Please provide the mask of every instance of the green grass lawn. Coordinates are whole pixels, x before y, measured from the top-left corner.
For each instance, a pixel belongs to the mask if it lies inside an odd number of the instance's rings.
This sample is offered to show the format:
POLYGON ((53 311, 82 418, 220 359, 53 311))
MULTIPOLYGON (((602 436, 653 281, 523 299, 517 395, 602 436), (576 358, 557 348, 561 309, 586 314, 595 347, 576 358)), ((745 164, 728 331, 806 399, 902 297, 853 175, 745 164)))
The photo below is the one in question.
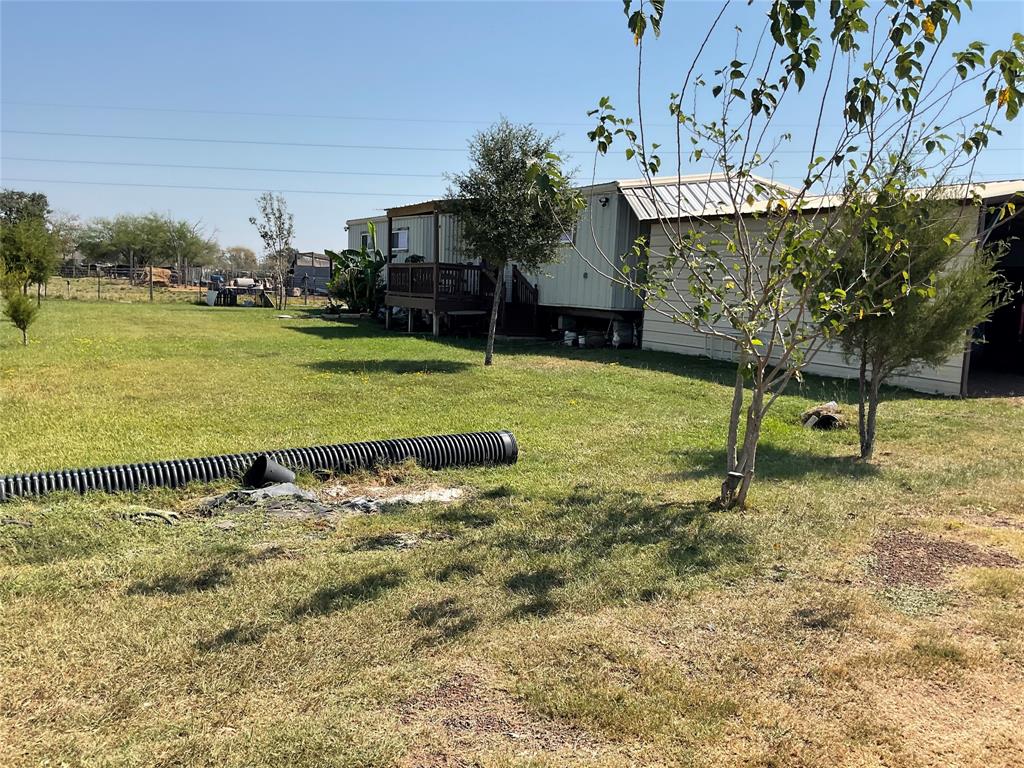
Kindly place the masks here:
POLYGON ((878 461, 856 464, 856 431, 811 432, 797 418, 808 405, 834 398, 847 405, 856 388, 847 382, 813 379, 780 400, 766 422, 751 510, 724 513, 709 505, 719 486, 731 371, 709 361, 637 351, 569 350, 552 344, 500 344, 495 367, 484 369, 480 343, 385 333, 372 323, 326 322, 295 307, 287 319, 270 310, 49 300, 24 349, 12 327, 0 328, 0 473, 504 427, 517 435, 522 456, 516 466, 427 472, 406 466, 380 482, 456 485, 468 490, 462 501, 324 521, 280 521, 248 513, 231 528, 188 511, 211 488, 159 489, 136 496, 55 497, 0 506, 0 765, 464 766, 1019 765, 1024 749, 1024 576, 1005 556, 1024 558, 1024 400, 949 400, 893 391, 880 412, 878 461), (892 533, 912 530, 961 554, 889 552, 892 533), (176 525, 132 522, 139 506, 181 512, 176 525), (904 580, 879 577, 879 560, 910 568, 904 580), (419 546, 394 549, 389 534, 418 536, 419 546))

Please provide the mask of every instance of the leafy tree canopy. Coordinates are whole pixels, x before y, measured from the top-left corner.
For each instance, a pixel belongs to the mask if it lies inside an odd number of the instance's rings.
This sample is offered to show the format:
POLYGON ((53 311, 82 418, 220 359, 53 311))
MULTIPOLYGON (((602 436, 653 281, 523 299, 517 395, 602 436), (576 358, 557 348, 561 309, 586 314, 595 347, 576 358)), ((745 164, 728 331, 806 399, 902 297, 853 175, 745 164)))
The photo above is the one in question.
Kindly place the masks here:
POLYGON ((553 260, 565 234, 571 231, 579 216, 580 204, 578 197, 569 191, 560 193, 540 185, 533 170, 540 162, 557 163, 559 157, 553 152, 557 137, 543 135, 530 125, 515 125, 503 119, 487 130, 476 134, 470 145, 471 170, 450 176, 449 196, 463 228, 463 242, 468 256, 481 259, 494 268, 513 260, 529 271, 553 260))
POLYGON ((25 219, 35 219, 44 220, 51 213, 46 195, 38 192, 29 192, 7 189, 2 189, 0 193, 0 224, 7 226, 25 219))

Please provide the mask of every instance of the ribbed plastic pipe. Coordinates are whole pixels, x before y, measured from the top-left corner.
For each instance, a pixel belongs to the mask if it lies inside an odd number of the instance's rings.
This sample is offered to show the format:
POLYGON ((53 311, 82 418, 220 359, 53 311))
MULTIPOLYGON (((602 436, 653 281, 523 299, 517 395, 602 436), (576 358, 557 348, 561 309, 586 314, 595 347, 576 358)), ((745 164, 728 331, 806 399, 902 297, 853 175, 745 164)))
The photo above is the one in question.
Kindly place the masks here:
POLYGON ((518 445, 512 432, 498 431, 417 437, 297 448, 121 465, 17 474, 0 476, 0 502, 17 497, 39 496, 51 493, 71 491, 82 493, 93 491, 115 492, 136 491, 146 487, 179 487, 193 481, 205 482, 227 478, 239 478, 258 457, 265 454, 277 462, 294 470, 345 472, 413 460, 425 468, 436 469, 457 466, 515 464, 518 458, 518 445))

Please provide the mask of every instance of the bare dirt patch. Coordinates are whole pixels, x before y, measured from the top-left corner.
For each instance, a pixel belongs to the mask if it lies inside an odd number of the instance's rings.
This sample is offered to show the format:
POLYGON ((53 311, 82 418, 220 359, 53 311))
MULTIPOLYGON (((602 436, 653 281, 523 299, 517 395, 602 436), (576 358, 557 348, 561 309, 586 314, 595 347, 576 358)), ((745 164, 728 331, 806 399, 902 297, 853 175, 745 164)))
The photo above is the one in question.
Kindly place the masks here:
POLYGON ((431 732, 445 736, 429 750, 423 744, 407 763, 413 766, 465 766, 477 764, 467 760, 469 754, 481 750, 502 748, 516 752, 587 752, 596 749, 594 741, 580 729, 553 721, 539 721, 531 716, 505 693, 487 686, 480 677, 471 673, 457 672, 437 686, 406 701, 400 708, 401 721, 406 724, 426 727, 431 732))
POLYGON ((464 498, 465 490, 457 487, 446 487, 432 484, 423 486, 344 484, 330 484, 319 490, 318 495, 325 502, 346 504, 357 508, 366 507, 366 511, 375 511, 375 508, 383 505, 420 504, 428 502, 451 503, 464 498))
POLYGON ((1007 553, 991 549, 986 549, 964 542, 928 536, 914 531, 899 531, 889 533, 877 540, 872 550, 873 561, 870 569, 873 576, 887 586, 899 586, 938 587, 945 583, 949 572, 959 567, 998 567, 1015 568, 1021 566, 1021 561, 1007 553))

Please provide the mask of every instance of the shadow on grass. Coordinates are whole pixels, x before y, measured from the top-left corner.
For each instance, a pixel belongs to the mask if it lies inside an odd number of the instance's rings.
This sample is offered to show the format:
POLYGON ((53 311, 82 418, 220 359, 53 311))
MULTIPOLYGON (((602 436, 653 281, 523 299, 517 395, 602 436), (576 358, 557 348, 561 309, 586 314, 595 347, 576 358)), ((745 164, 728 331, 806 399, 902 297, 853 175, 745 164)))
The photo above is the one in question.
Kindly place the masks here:
MULTIPOLYGON (((876 465, 858 461, 853 456, 833 457, 811 452, 794 451, 763 443, 757 449, 756 476, 762 480, 777 480, 796 479, 809 476, 861 479, 877 476, 880 470, 876 465)), ((723 476, 726 463, 724 449, 696 448, 675 453, 675 462, 683 467, 678 472, 672 473, 668 479, 677 481, 703 479, 723 476)))
POLYGON ((256 644, 262 641, 272 628, 266 624, 252 624, 250 625, 236 625, 225 630, 212 638, 197 642, 197 649, 207 652, 213 652, 231 646, 244 646, 256 644))
POLYGON ((457 559, 453 561, 433 570, 431 576, 435 581, 444 582, 468 579, 481 574, 483 570, 476 564, 463 559, 457 559))
MULTIPOLYGON (((325 340, 340 340, 383 336, 388 334, 384 329, 369 321, 347 319, 343 321, 326 321, 322 324, 296 325, 296 324, 283 325, 282 328, 325 340)), ((311 316, 305 319, 318 319, 311 316)))
POLYGON ((292 619, 297 620, 326 615, 353 607, 360 603, 375 600, 385 593, 401 585, 405 579, 405 575, 397 571, 385 571, 366 575, 359 579, 353 580, 334 586, 324 587, 316 591, 306 600, 295 607, 292 613, 292 619))
POLYGON ((461 605, 456 597, 447 597, 434 601, 425 602, 412 607, 407 616, 407 620, 415 623, 427 631, 427 635, 414 643, 414 648, 437 645, 447 641, 457 639, 469 633, 479 625, 479 621, 466 606, 461 605))
MULTIPOLYGON (((404 582, 406 574, 391 570, 368 574, 360 578, 347 581, 337 585, 319 588, 292 609, 288 621, 295 623, 349 609, 363 603, 375 600, 404 582)), ((208 639, 197 642, 196 647, 200 650, 210 652, 218 651, 233 646, 243 646, 260 643, 275 626, 261 622, 260 624, 241 624, 231 627, 208 639)))
POLYGON ((338 374, 381 373, 402 374, 455 374, 476 366, 466 362, 434 359, 416 360, 331 360, 314 362, 306 365, 310 369, 322 372, 338 374))
POLYGON ((227 554, 224 561, 196 569, 189 566, 178 566, 178 570, 170 570, 151 579, 138 581, 128 588, 127 595, 183 595, 188 593, 209 591, 230 584, 233 580, 235 571, 259 564, 275 558, 285 556, 287 552, 279 545, 273 545, 259 551, 227 554))
MULTIPOLYGON (((716 384, 732 387, 736 370, 734 363, 702 357, 638 349, 577 349, 565 347, 560 341, 506 340, 496 344, 495 353, 500 366, 500 358, 530 355, 594 363, 614 364, 618 366, 671 374, 716 384)), ((348 319, 323 325, 290 325, 285 328, 326 340, 372 337, 417 338, 435 345, 442 350, 446 348, 483 354, 486 340, 481 336, 468 338, 450 336, 435 338, 429 334, 399 335, 370 320, 348 319)), ((832 399, 850 403, 856 401, 856 380, 806 374, 802 383, 788 386, 787 393, 821 403, 832 399)), ((355 369, 389 371, 388 365, 412 365, 412 370, 394 370, 398 373, 416 372, 418 365, 451 364, 459 366, 458 370, 474 367, 475 363, 455 363, 451 361, 430 359, 422 361, 383 361, 378 369, 366 366, 355 369)), ((924 394, 888 385, 883 387, 883 396, 886 401, 934 399, 941 396, 924 394)), ((434 372, 457 372, 438 370, 434 372)))
POLYGON ((437 520, 450 526, 462 526, 470 528, 485 528, 493 525, 497 519, 496 513, 478 508, 479 505, 473 502, 468 502, 446 509, 437 515, 437 520))
POLYGON ((519 595, 527 598, 526 602, 516 606, 508 615, 515 619, 549 615, 557 611, 557 604, 551 597, 552 591, 565 585, 566 579, 564 572, 549 566, 543 566, 535 569, 519 571, 508 578, 504 584, 507 589, 519 595))
MULTIPOLYGON (((674 582, 700 576, 734 578, 755 570, 758 560, 758 546, 738 515, 717 511, 712 503, 659 503, 637 493, 608 493, 583 486, 548 502, 542 511, 523 521, 502 514, 501 523, 467 534, 448 561, 435 565, 429 573, 439 583, 481 575, 481 568, 471 563, 489 563, 483 576, 488 583, 498 583, 517 604, 505 614, 511 620, 551 616, 564 609, 581 609, 576 596, 583 593, 591 607, 613 601, 650 601, 672 592, 674 582)), ((449 521, 492 516, 489 502, 479 498, 438 514, 449 521)))
POLYGON ((233 577, 231 572, 224 564, 215 564, 192 573, 182 573, 174 572, 162 574, 154 579, 135 583, 128 590, 128 595, 181 595, 192 592, 204 592, 229 584, 233 577))

